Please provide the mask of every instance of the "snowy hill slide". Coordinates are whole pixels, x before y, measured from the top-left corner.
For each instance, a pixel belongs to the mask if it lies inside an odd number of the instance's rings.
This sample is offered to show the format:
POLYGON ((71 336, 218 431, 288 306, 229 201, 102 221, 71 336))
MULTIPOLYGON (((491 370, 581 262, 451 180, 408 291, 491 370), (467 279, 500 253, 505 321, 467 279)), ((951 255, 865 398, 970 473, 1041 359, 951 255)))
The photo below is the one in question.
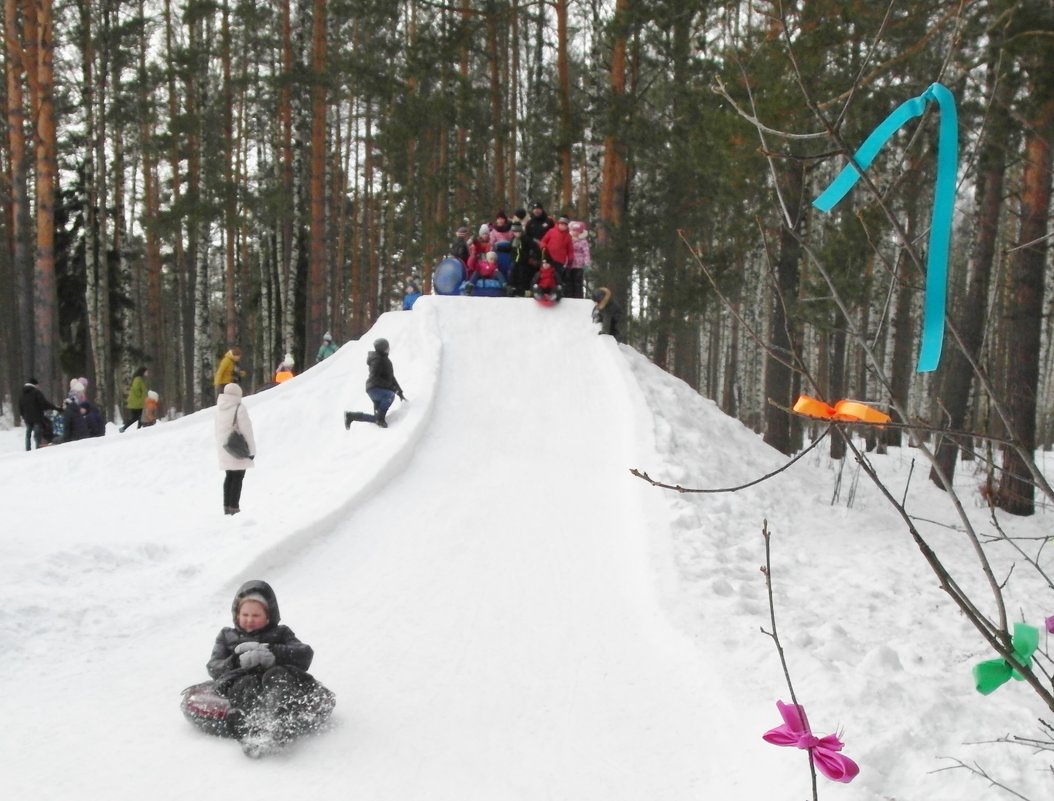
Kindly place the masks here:
POLYGON ((566 302, 551 310, 521 300, 424 298, 413 312, 385 315, 368 335, 293 381, 247 400, 261 453, 246 479, 242 516, 222 517, 210 410, 147 430, 0 459, 0 471, 17 475, 22 504, 34 507, 32 528, 19 527, 0 543, 10 579, 2 589, 3 679, 19 691, 3 699, 4 719, 19 722, 3 741, 12 798, 103 797, 177 799, 202 788, 258 786, 311 798, 402 799, 687 798, 715 784, 706 722, 723 704, 706 690, 707 661, 668 621, 658 594, 668 557, 650 533, 668 527, 662 496, 628 475, 649 435, 650 415, 616 342, 595 335, 587 302, 566 302), (286 622, 317 651, 313 671, 339 694, 334 730, 262 765, 248 763, 231 744, 204 737, 177 717, 178 690, 203 676, 203 665, 236 583, 249 576, 267 577, 277 589, 286 622), (341 411, 369 406, 362 388, 368 344, 380 334, 390 339, 396 372, 409 398, 385 432, 364 423, 342 430, 341 411), (63 502, 51 502, 59 482, 63 502))

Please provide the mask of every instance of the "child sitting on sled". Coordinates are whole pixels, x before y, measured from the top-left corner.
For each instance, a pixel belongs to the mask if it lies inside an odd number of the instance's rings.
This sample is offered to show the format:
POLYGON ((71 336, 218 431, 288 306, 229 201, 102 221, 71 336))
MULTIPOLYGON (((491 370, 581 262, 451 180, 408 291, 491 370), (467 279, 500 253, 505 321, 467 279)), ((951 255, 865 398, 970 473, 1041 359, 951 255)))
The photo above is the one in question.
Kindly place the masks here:
POLYGON ((228 733, 242 742, 246 752, 252 755, 271 746, 280 745, 309 730, 318 728, 334 705, 334 695, 307 672, 313 657, 313 649, 298 639, 290 628, 280 623, 279 609, 274 591, 265 581, 253 580, 242 585, 236 593, 231 607, 234 626, 223 628, 217 637, 206 669, 215 681, 213 691, 230 701, 225 720, 228 733))
POLYGON ((532 295, 538 302, 553 303, 561 299, 560 281, 556 270, 553 264, 546 259, 532 280, 532 295))

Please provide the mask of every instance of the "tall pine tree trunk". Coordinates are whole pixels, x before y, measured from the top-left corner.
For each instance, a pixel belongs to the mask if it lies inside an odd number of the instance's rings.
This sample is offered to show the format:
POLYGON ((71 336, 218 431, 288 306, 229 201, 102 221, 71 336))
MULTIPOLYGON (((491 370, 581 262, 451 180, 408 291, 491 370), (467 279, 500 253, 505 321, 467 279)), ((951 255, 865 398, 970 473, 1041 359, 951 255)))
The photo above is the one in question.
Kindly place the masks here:
POLYGON ((11 357, 17 364, 16 372, 20 381, 27 381, 33 368, 33 320, 32 267, 30 243, 31 221, 28 190, 29 156, 27 152, 23 85, 25 53, 18 28, 18 0, 5 0, 5 65, 9 160, 10 170, 10 213, 11 263, 16 314, 12 328, 16 335, 11 357))
POLYGON ((557 65, 559 110, 559 149, 561 174, 560 193, 561 212, 570 208, 573 202, 571 109, 568 46, 568 0, 555 0, 557 23, 557 65))
POLYGON ((610 109, 605 140, 599 204, 600 224, 597 231, 597 241, 598 251, 602 251, 611 241, 621 224, 627 189, 626 144, 623 125, 626 108, 627 41, 630 30, 630 0, 617 0, 615 14, 612 25, 614 35, 609 72, 610 109))
MULTIPOLYGON (((147 37, 140 37, 138 76, 140 84, 140 133, 143 155, 143 224, 145 239, 146 297, 146 336, 143 349, 153 357, 153 372, 163 387, 168 379, 168 364, 162 335, 164 319, 162 296, 162 269, 161 246, 158 226, 160 207, 159 183, 157 173, 157 158, 154 142, 154 106, 149 86, 146 57, 147 37)), ((145 27, 145 0, 139 0, 138 10, 139 22, 145 27)))
MULTIPOLYGON (((1024 148, 1025 162, 1021 189, 1019 243, 1011 259, 1011 290, 1007 332, 1008 353, 1020 355, 1009 360, 1007 383, 1007 407, 1013 426, 1012 437, 1018 448, 1031 456, 1035 446, 1040 340, 1043 314, 1044 273, 1048 249, 1048 222, 1050 210, 1054 144, 1050 137, 1054 127, 1054 91, 1050 78, 1054 71, 1054 41, 1048 39, 1040 45, 1043 55, 1031 71, 1029 93, 1032 109, 1027 119, 1024 148)), ((1034 485, 1030 470, 1021 453, 1016 448, 1004 448, 1003 466, 996 503, 1012 514, 1027 515, 1034 513, 1034 485)))
MULTIPOLYGON (((894 422, 907 423, 896 410, 896 405, 905 410, 909 408, 909 396, 914 357, 915 330, 913 308, 919 277, 917 271, 913 269, 909 245, 905 243, 901 248, 896 269, 897 289, 893 328, 893 355, 890 373, 890 387, 894 407, 891 411, 894 422)), ((918 226, 918 194, 912 191, 907 194, 906 207, 906 228, 907 242, 915 242, 918 226)), ((903 429, 897 427, 889 427, 884 434, 885 444, 889 446, 901 446, 903 429)), ((905 182, 907 186, 921 186, 921 172, 917 164, 912 163, 905 182)))
POLYGON ((326 102, 325 79, 326 49, 326 0, 314 0, 312 22, 311 152, 310 157, 310 230, 308 297, 303 338, 304 343, 314 343, 324 332, 326 313, 326 285, 327 269, 325 243, 326 215, 325 191, 326 155, 326 102))
POLYGON ((498 24, 496 3, 491 2, 487 4, 484 21, 489 85, 491 128, 493 143, 493 183, 489 190, 492 194, 493 206, 505 203, 505 127, 504 122, 501 71, 502 55, 499 51, 498 40, 498 24))
POLYGON ((52 0, 36 0, 37 66, 38 105, 35 109, 36 129, 36 162, 37 242, 34 296, 35 336, 34 358, 37 375, 53 389, 57 384, 59 375, 56 343, 58 335, 57 296, 55 276, 55 204, 57 184, 57 161, 56 116, 54 102, 54 23, 52 13, 52 0))
POLYGON ((238 286, 237 263, 237 191, 234 174, 235 148, 233 113, 234 97, 232 83, 232 42, 229 18, 230 14, 228 0, 224 0, 222 7, 221 27, 222 94, 224 134, 224 186, 223 191, 224 227, 224 300, 225 334, 228 342, 238 342, 240 335, 237 310, 237 290, 238 286))
MULTIPOLYGON (((193 286, 192 271, 187 259, 182 221, 176 218, 171 232, 177 300, 176 324, 180 335, 177 339, 177 360, 178 374, 176 399, 181 411, 188 412, 194 409, 195 388, 198 382, 194 364, 193 329, 190 323, 193 315, 193 286)), ((168 150, 168 165, 171 175, 172 204, 179 207, 184 196, 183 177, 185 171, 181 162, 181 139, 175 129, 175 122, 180 115, 179 94, 177 87, 175 62, 177 58, 171 0, 165 0, 163 11, 168 68, 166 72, 167 86, 167 97, 170 131, 170 144, 168 150)))
MULTIPOLYGON (((773 352, 765 356, 765 398, 785 407, 792 405, 792 364, 796 358, 790 331, 790 315, 798 298, 801 250, 798 239, 801 229, 801 216, 804 169, 800 162, 794 161, 789 164, 783 175, 785 207, 789 216, 781 230, 780 249, 776 267, 776 286, 773 292, 768 339, 773 352)), ((789 454, 793 449, 789 414, 766 402, 764 413, 766 423, 764 441, 781 452, 789 454)))

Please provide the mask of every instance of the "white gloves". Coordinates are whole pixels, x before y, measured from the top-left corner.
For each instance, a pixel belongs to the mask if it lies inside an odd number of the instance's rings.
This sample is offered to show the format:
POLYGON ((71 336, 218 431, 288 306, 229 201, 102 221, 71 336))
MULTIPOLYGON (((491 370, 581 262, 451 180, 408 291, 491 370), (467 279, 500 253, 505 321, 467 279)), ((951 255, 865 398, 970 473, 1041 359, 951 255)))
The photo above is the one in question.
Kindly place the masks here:
POLYGON ((235 652, 239 657, 239 667, 244 668, 252 668, 261 667, 265 669, 274 665, 275 657, 266 643, 244 642, 235 647, 235 652))

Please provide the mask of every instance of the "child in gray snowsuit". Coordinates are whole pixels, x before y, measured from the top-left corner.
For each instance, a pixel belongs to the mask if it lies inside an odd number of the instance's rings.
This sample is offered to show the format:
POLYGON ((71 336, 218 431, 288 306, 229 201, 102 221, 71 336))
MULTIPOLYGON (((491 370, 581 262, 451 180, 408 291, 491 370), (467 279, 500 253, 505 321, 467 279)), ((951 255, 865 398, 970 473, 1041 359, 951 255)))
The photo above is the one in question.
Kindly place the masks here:
POLYGON ((223 628, 217 636, 207 668, 211 677, 215 679, 214 692, 227 698, 230 704, 226 718, 228 733, 242 741, 248 754, 251 748, 283 743, 321 724, 334 706, 334 695, 307 672, 313 658, 313 649, 298 639, 289 627, 281 624, 278 604, 273 590, 265 581, 255 580, 244 583, 235 595, 231 608, 234 626, 223 628))

